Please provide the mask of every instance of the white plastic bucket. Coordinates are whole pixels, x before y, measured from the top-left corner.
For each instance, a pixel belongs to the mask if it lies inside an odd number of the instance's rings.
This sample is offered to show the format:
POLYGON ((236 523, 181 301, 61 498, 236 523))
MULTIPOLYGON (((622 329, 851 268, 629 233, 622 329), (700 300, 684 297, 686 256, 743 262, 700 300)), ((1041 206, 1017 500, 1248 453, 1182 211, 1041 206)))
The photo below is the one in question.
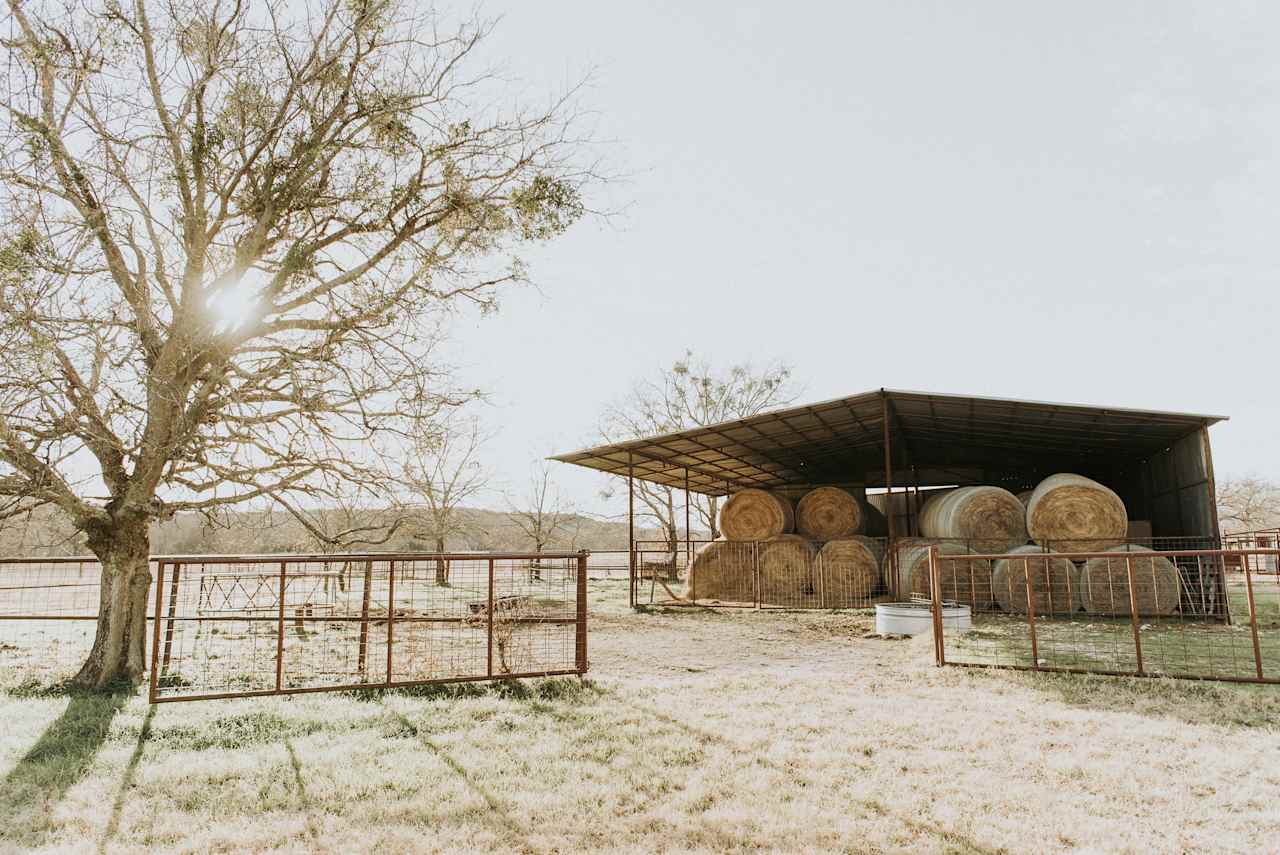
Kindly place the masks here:
MULTIPOLYGON (((918 635, 931 632, 933 627, 932 604, 924 602, 916 603, 888 603, 876 605, 876 633, 883 635, 918 635)), ((950 603, 942 605, 942 619, 944 632, 967 632, 971 627, 971 608, 966 605, 958 605, 950 603)))

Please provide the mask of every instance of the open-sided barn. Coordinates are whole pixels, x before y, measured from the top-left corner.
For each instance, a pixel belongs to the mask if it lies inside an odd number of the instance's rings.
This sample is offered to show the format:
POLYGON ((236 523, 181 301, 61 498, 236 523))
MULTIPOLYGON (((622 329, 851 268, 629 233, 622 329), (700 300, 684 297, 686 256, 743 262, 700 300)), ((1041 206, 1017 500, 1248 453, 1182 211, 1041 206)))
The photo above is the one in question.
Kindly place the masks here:
POLYGON ((979 485, 998 486, 1014 494, 1031 490, 1054 473, 1074 473, 1109 487, 1123 501, 1130 525, 1127 539, 1146 545, 1215 548, 1219 540, 1209 428, 1224 416, 882 389, 843 398, 775 410, 743 419, 586 449, 553 459, 708 496, 725 496, 753 488, 797 497, 815 486, 839 485, 863 499, 871 490, 873 503, 883 511, 888 554, 896 556, 895 540, 918 534, 922 497, 933 488, 979 485))

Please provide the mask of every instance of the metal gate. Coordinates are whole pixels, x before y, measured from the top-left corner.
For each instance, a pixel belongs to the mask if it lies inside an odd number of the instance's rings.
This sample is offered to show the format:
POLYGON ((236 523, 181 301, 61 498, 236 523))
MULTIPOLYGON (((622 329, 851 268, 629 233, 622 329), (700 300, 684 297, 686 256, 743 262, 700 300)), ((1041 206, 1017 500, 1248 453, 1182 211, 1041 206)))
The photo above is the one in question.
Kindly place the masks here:
POLYGON ((1132 546, 1086 553, 945 554, 931 546, 926 577, 911 593, 930 604, 937 664, 1142 677, 1171 677, 1280 685, 1280 575, 1276 571, 1280 551, 1273 549, 1150 550, 1132 546))
POLYGON ((586 552, 574 553, 349 555, 161 558, 157 563, 149 695, 151 703, 575 674, 587 671, 586 552))

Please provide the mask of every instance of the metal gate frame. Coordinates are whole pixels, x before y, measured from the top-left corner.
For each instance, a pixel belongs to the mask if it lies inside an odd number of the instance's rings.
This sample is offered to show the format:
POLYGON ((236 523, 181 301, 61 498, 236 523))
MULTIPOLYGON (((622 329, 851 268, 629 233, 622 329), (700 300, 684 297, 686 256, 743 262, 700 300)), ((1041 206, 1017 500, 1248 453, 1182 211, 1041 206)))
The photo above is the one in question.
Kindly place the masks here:
MULTIPOLYGON (((568 553, 483 553, 345 554, 314 556, 193 556, 154 558, 157 568, 152 634, 148 700, 152 704, 201 700, 211 700, 370 689, 387 689, 428 685, 585 674, 588 670, 586 584, 588 551, 568 553), (176 622, 202 619, 177 614, 177 595, 183 565, 220 562, 278 565, 279 584, 275 616, 242 616, 225 620, 256 623, 273 621, 276 625, 275 682, 274 688, 167 695, 160 694, 161 673, 171 660, 176 622), (487 666, 483 675, 461 675, 415 680, 394 680, 396 610, 393 603, 397 563, 416 562, 488 562, 488 593, 481 618, 486 628, 487 666), (495 561, 538 561, 562 560, 574 562, 574 614, 572 618, 515 618, 516 623, 569 624, 574 626, 574 663, 570 668, 512 673, 494 673, 495 561), (387 637, 385 647, 386 679, 317 686, 284 686, 285 641, 286 623, 307 621, 352 622, 360 624, 360 662, 368 655, 368 630, 371 622, 386 623, 387 637), (321 561, 388 562, 389 603, 385 617, 370 616, 367 587, 361 616, 286 615, 286 590, 289 564, 321 561)), ((457 620, 449 617, 413 619, 430 623, 457 620)))
MULTIPOLYGON (((1258 611, 1253 568, 1249 559, 1269 558, 1273 567, 1280 559, 1280 549, 1219 549, 1131 552, 1043 553, 1044 558, 1067 558, 1074 561, 1095 558, 1124 559, 1127 594, 1135 666, 1133 670, 1070 667, 1041 664, 1036 626, 1037 618, 1034 602, 1034 575, 1025 570, 1025 562, 1036 558, 1037 554, 966 555, 942 557, 936 545, 931 545, 928 552, 929 596, 936 667, 949 666, 1112 676, 1147 677, 1275 685, 1280 684, 1280 661, 1267 660, 1260 642, 1258 611), (1242 615, 1250 632, 1254 676, 1244 676, 1151 670, 1144 666, 1141 617, 1136 595, 1133 560, 1150 557, 1211 559, 1220 577, 1220 595, 1226 624, 1233 624, 1223 573, 1227 566, 1240 566, 1244 578, 1247 615, 1242 615), (1030 647, 1030 665, 955 661, 947 659, 943 610, 941 565, 945 561, 991 561, 1010 558, 1023 560, 1026 577, 1026 611, 1024 615, 1030 647)), ((1095 616, 1080 612, 1073 612, 1064 617, 1060 614, 1042 615, 1041 619, 1056 622, 1086 622, 1095 616)), ((1203 625, 1224 622, 1210 620, 1206 614, 1203 625)))

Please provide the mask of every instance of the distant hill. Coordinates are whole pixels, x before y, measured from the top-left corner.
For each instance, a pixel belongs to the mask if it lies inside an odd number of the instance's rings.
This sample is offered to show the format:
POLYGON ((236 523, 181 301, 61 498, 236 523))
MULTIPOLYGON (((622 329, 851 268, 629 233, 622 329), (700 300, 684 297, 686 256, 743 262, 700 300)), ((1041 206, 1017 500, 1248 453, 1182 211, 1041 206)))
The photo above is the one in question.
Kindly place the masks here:
MULTIPOLYGON (((196 513, 181 514, 152 527, 152 552, 156 554, 223 554, 302 553, 320 551, 320 543, 302 524, 285 512, 275 510, 270 512, 240 511, 225 513, 215 523, 196 513)), ((61 513, 54 508, 46 507, 0 523, 0 554, 9 556, 87 554, 84 542, 61 513)), ((352 544, 350 550, 418 552, 433 551, 435 544, 414 525, 411 513, 386 510, 353 513, 335 510, 311 514, 321 528, 330 533, 368 525, 384 527, 370 538, 380 541, 386 528, 399 518, 403 523, 386 542, 352 544)), ((464 551, 524 551, 534 547, 510 512, 476 508, 460 509, 461 532, 446 541, 446 549, 464 551)), ((547 548, 552 551, 601 550, 626 550, 627 540, 626 520, 605 520, 581 514, 568 514, 562 529, 547 548)), ((661 537, 658 528, 637 526, 637 540, 656 540, 661 537)), ((694 530, 694 539, 706 538, 706 533, 694 530)))

